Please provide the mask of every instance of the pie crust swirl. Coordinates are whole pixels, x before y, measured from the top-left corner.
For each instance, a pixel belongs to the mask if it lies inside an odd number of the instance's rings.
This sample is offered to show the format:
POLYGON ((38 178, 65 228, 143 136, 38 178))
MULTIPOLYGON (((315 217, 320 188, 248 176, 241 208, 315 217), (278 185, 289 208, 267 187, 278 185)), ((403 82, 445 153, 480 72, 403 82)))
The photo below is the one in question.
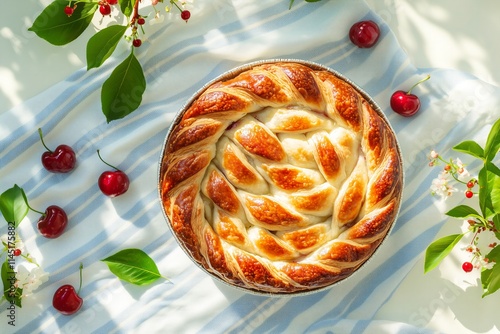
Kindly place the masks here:
POLYGON ((173 125, 165 142, 159 169, 159 188, 162 205, 174 235, 181 246, 198 265, 226 283, 255 292, 274 294, 288 294, 311 291, 331 285, 349 276, 371 257, 392 226, 399 210, 403 185, 402 159, 394 132, 370 99, 350 82, 332 71, 296 61, 279 61, 257 64, 207 86, 186 107, 173 125))

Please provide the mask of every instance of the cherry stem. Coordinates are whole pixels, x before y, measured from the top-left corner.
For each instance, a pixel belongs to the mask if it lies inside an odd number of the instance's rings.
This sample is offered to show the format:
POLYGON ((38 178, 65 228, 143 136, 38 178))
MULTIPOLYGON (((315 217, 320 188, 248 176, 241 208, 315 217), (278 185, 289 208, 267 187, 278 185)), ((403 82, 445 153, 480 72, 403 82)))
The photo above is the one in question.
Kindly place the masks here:
POLYGON ((38 130, 39 136, 43 145, 46 149, 48 151, 52 153, 53 151, 48 148, 44 142, 43 138, 43 134, 41 128, 38 128, 38 130))
POLYGON ((82 280, 83 263, 80 263, 79 269, 80 273, 80 277, 79 288, 77 292, 78 296, 80 293, 80 291, 82 286, 82 282, 83 278, 82 280))
POLYGON ((427 76, 416 83, 408 90, 406 94, 409 95, 410 95, 412 90, 418 85, 425 81, 429 80, 431 76, 429 75, 427 75, 427 76))
POLYGON ((178 5, 176 0, 170 0, 170 2, 176 6, 181 13, 183 11, 178 5))
POLYGON ((28 208, 30 210, 42 215, 43 218, 45 215, 45 213, 37 210, 31 207, 26 196, 23 191, 23 197, 24 201, 28 208))
POLYGON ((135 25, 136 20, 139 18, 139 4, 141 0, 137 0, 134 5, 132 13, 131 18, 129 25, 131 26, 135 25))
POLYGON ((116 170, 120 170, 118 168, 108 163, 104 160, 103 159, 100 154, 100 150, 98 148, 97 153, 100 159, 103 163, 116 170))
POLYGON ((37 213, 42 215, 42 217, 45 217, 45 213, 37 210, 33 208, 27 203, 26 203, 29 209, 37 213))

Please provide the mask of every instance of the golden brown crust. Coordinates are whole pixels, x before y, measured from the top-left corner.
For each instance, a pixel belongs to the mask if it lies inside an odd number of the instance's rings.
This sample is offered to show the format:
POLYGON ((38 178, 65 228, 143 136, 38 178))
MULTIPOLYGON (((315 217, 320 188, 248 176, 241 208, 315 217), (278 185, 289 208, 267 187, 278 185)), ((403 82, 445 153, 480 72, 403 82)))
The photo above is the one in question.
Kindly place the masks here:
POLYGON ((294 62, 278 62, 259 65, 211 85, 192 102, 170 132, 160 169, 160 188, 162 203, 174 233, 182 247, 206 270, 226 282, 249 290, 267 293, 288 294, 310 291, 333 284, 351 275, 372 255, 387 234, 395 219, 400 206, 403 183, 402 161, 395 136, 387 122, 361 93, 345 80, 326 70, 319 70, 294 62))

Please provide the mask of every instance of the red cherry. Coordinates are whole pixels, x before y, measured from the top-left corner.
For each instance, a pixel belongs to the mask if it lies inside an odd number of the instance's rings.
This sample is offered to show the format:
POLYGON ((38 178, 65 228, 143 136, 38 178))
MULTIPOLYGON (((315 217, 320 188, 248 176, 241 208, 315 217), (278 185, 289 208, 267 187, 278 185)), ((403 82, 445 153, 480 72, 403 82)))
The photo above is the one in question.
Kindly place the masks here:
POLYGON ((64 8, 64 12, 69 18, 74 12, 74 8, 69 6, 67 6, 64 8))
POLYGON ((60 236, 64 231, 67 225, 68 221, 67 215, 63 209, 55 205, 50 205, 45 211, 38 221, 37 227, 39 231, 44 237, 49 238, 56 238, 60 236))
POLYGON ((139 47, 143 44, 142 43, 141 39, 134 39, 132 42, 133 46, 135 47, 139 47))
POLYGON ((143 17, 139 17, 137 20, 137 23, 140 25, 144 25, 145 23, 145 19, 143 17))
POLYGON ((81 289, 82 279, 82 271, 84 265, 80 264, 80 285, 78 293, 72 285, 67 284, 60 287, 56 290, 54 294, 52 303, 54 308, 64 315, 71 315, 75 313, 82 307, 83 303, 83 299, 79 295, 81 289))
POLYGON ((397 113, 405 117, 409 117, 417 113, 421 105, 419 97, 411 93, 412 89, 421 83, 431 78, 429 74, 428 76, 418 82, 411 87, 407 92, 400 90, 393 93, 390 99, 390 104, 392 109, 397 113))
POLYGON ((468 189, 465 193, 466 198, 472 198, 474 194, 473 193, 473 192, 469 190, 468 189))
POLYGON ((399 91, 394 92, 391 97, 390 104, 392 109, 397 113, 405 117, 409 117, 415 114, 420 108, 420 101, 418 97, 413 94, 409 94, 401 90, 397 90, 399 91))
POLYGON ((63 285, 57 289, 53 297, 53 304, 54 308, 64 315, 70 315, 76 313, 80 309, 83 304, 83 300, 78 294, 75 290, 73 286, 69 285, 63 285))
POLYGON ((120 195, 124 193, 128 190, 129 186, 129 180, 127 175, 123 172, 119 170, 114 171, 106 171, 101 174, 98 180, 98 184, 101 191, 106 195, 110 197, 115 197, 120 195))
POLYGON ((118 0, 109 0, 106 2, 110 5, 116 5, 118 2, 118 0))
POLYGON ((100 5, 99 10, 100 12, 103 16, 110 15, 111 11, 111 8, 109 4, 105 3, 105 4, 100 5))
POLYGON ((468 182, 467 183, 467 188, 471 189, 472 188, 475 186, 475 182, 472 180, 468 182))
POLYGON ((190 11, 188 10, 183 10, 181 13, 181 18, 187 22, 189 19, 191 15, 190 11))
POLYGON ((352 25, 349 31, 349 37, 352 43, 360 48, 369 48, 376 44, 380 36, 380 30, 378 25, 374 21, 369 20, 358 22, 352 25))
POLYGON ((22 252, 20 249, 14 249, 13 254, 15 256, 20 256, 22 252))
POLYGON ((42 164, 47 171, 55 173, 65 173, 69 172, 73 170, 76 164, 76 154, 70 146, 66 145, 61 145, 57 146, 55 150, 51 151, 45 144, 43 138, 42 130, 39 127, 39 135, 43 145, 47 151, 42 154, 41 159, 42 164))
POLYGON ((130 182, 128 176, 124 172, 109 164, 102 159, 100 155, 99 150, 97 150, 100 159, 107 165, 115 169, 114 171, 106 171, 101 174, 98 180, 98 185, 103 194, 109 197, 115 197, 120 195, 124 193, 128 190, 130 182))
POLYGON ((462 269, 466 272, 471 272, 473 270, 473 266, 471 262, 464 262, 462 265, 462 269))

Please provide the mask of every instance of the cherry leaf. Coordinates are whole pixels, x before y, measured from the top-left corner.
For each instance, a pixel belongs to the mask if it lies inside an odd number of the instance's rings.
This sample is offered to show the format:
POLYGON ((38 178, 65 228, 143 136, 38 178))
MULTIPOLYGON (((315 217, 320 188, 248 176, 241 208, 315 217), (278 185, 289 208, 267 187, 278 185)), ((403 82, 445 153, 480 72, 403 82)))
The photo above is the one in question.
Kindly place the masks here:
POLYGON ((98 7, 98 2, 78 2, 72 15, 68 17, 64 12, 64 8, 68 5, 68 0, 55 0, 43 10, 35 20, 33 24, 28 30, 36 33, 41 38, 54 45, 64 45, 70 43, 81 35, 89 25, 98 7))
POLYGON ((108 122, 122 118, 126 116, 138 108, 141 103, 143 94, 146 87, 146 82, 142 68, 139 62, 132 51, 126 59, 114 69, 109 78, 103 84, 101 92, 101 98, 102 110, 108 122))
POLYGON ((129 17, 132 13, 134 5, 137 0, 121 0, 119 3, 121 12, 126 16, 129 17))
POLYGON ((492 161, 498 152, 500 148, 500 117, 494 124, 492 127, 488 136, 487 141, 485 145, 485 156, 487 160, 488 161, 492 161))
POLYGON ((492 293, 496 291, 500 288, 500 280, 497 278, 500 278, 500 265, 496 265, 500 263, 500 245, 496 245, 485 257, 491 262, 495 262, 494 266, 490 269, 483 270, 481 273, 481 281, 483 288, 483 297, 492 293))
POLYGON ((479 201, 480 207, 484 217, 486 218, 496 213, 500 213, 500 169, 495 165, 491 162, 487 161, 479 172, 478 176, 478 180, 480 185, 479 192, 479 201))
POLYGON ((0 273, 3 285, 3 296, 7 302, 12 305, 13 304, 21 308, 22 306, 21 297, 22 299, 22 288, 15 287, 16 279, 15 272, 13 264, 9 264, 9 256, 3 263, 1 267, 0 273))
POLYGON ((117 25, 112 25, 103 29, 90 38, 87 44, 86 50, 87 66, 87 70, 99 67, 103 64, 105 60, 109 58, 116 48, 117 45, 122 38, 125 33, 127 26, 117 25))
POLYGON ((0 194, 0 210, 6 221, 10 223, 14 223, 16 228, 20 222, 24 219, 28 212, 29 208, 27 198, 25 193, 23 189, 16 184, 11 188, 0 194))
POLYGON ((106 258, 101 260, 107 264, 111 272, 124 281, 137 285, 148 285, 160 278, 165 278, 160 274, 155 262, 143 250, 132 248, 120 251, 106 258))
MULTIPOLYGON (((500 241, 500 213, 496 213, 496 215, 492 217, 492 220, 494 225, 496 229, 496 231, 494 232, 498 240, 499 239, 500 241)), ((500 263, 500 258, 499 261, 500 263)))
POLYGON ((495 292, 500 289, 500 264, 496 263, 492 269, 488 269, 481 272, 481 281, 483 288, 483 298, 495 292))
POLYGON ((471 155, 482 160, 485 155, 483 148, 476 142, 471 140, 467 140, 460 143, 453 147, 454 150, 471 155))
POLYGON ((447 215, 451 217, 458 218, 464 218, 472 216, 479 217, 481 217, 479 213, 473 208, 469 206, 465 205, 459 205, 448 211, 446 214, 447 215))
POLYGON ((432 270, 439 265, 440 262, 451 252, 453 248, 462 238, 465 234, 454 234, 439 239, 431 243, 428 247, 426 251, 424 265, 424 272, 426 273, 432 270))

